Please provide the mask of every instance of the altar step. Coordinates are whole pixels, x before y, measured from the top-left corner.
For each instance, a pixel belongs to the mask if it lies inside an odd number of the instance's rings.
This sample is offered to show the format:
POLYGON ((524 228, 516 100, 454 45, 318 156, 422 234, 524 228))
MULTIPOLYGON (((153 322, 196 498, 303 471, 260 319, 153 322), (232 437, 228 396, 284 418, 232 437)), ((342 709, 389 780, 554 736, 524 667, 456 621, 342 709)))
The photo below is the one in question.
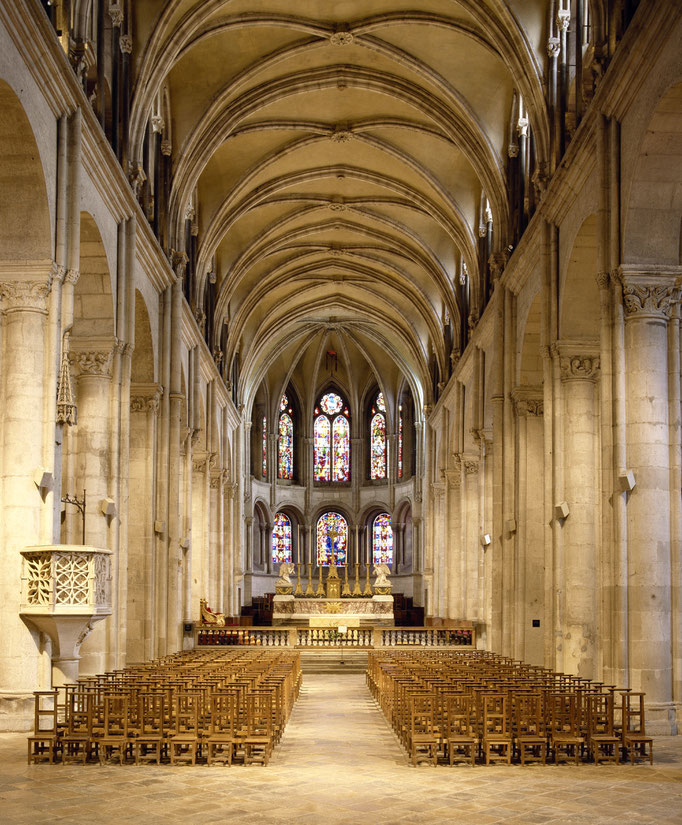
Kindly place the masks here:
POLYGON ((344 649, 334 649, 336 650, 301 651, 301 667, 303 674, 320 673, 364 673, 368 664, 367 651, 351 651, 344 649))

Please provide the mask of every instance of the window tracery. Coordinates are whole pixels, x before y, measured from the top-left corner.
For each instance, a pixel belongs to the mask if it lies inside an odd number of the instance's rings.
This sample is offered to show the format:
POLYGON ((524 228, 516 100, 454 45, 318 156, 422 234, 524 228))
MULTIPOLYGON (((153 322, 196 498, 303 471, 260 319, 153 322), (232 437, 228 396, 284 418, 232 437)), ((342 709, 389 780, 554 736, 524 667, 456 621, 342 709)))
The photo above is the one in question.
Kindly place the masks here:
POLYGON ((293 412, 286 394, 284 394, 280 402, 280 409, 278 433, 278 479, 291 480, 294 476, 294 437, 293 412))

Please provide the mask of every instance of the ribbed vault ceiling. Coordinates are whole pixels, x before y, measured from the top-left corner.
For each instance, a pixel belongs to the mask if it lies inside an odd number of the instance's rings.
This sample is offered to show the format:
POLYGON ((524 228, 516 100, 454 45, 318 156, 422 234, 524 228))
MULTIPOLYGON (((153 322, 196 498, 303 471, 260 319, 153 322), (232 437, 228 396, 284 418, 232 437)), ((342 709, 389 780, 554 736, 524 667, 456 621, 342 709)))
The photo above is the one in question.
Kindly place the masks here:
POLYGON ((547 131, 542 86, 540 49, 547 4, 542 0, 295 0, 149 0, 134 4, 136 49, 131 158, 141 157, 148 120, 155 111, 164 118, 164 137, 172 142, 171 241, 183 238, 188 207, 198 230, 198 294, 209 274, 216 279, 216 330, 228 323, 227 360, 240 351, 243 398, 248 399, 269 372, 304 368, 306 352, 318 352, 330 334, 351 360, 356 350, 373 369, 406 377, 418 402, 430 401, 429 365, 435 357, 441 377, 447 376, 450 351, 444 325, 452 323, 454 337, 461 322, 456 282, 463 261, 475 283, 481 196, 487 197, 494 220, 496 246, 504 244, 507 222, 505 163, 514 93, 521 95, 532 125, 538 159, 546 155, 547 131))

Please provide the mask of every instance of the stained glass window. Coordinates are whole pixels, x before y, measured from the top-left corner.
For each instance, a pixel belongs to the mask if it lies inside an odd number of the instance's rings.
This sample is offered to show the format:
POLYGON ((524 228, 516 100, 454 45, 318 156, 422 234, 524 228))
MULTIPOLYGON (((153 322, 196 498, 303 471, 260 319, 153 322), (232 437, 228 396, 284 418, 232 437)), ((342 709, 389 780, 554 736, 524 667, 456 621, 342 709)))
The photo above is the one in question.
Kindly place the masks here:
POLYGON ((347 522, 343 516, 335 512, 327 512, 318 519, 316 536, 317 542, 317 562, 319 566, 329 566, 333 555, 337 565, 342 566, 346 564, 348 529, 347 522))
POLYGON ((344 406, 342 398, 337 393, 327 393, 322 398, 320 402, 320 407, 322 411, 328 415, 333 416, 341 412, 344 406))
POLYGON ((315 409, 314 432, 314 481, 323 481, 347 482, 350 478, 350 425, 348 409, 343 400, 338 394, 331 392, 324 395, 315 409))
POLYGON ((372 416, 370 424, 370 479, 385 479, 387 475, 387 451, 385 406, 383 394, 379 392, 371 411, 372 416))
POLYGON ((278 478, 283 479, 293 479, 294 459, 294 444, 293 411, 289 404, 287 396, 283 394, 280 404, 280 410, 278 434, 278 478))
POLYGON ((264 415, 262 422, 262 477, 265 479, 267 476, 267 419, 264 415))
POLYGON ((373 563, 392 565, 393 559, 393 536, 390 517, 389 513, 381 513, 374 519, 372 531, 373 563))
POLYGON ((334 419, 333 426, 333 481, 349 481, 350 454, 350 433, 349 422, 343 415, 339 415, 334 419))
POLYGON ((329 419, 324 415, 319 415, 316 419, 314 425, 314 479, 317 481, 330 481, 331 457, 331 427, 329 419))
POLYGON ((292 561, 292 531, 291 522, 288 516, 283 513, 276 513, 274 520, 274 526, 272 536, 272 559, 275 564, 292 561))
POLYGON ((398 430, 398 462, 397 475, 400 480, 403 476, 403 424, 402 405, 399 405, 398 430))

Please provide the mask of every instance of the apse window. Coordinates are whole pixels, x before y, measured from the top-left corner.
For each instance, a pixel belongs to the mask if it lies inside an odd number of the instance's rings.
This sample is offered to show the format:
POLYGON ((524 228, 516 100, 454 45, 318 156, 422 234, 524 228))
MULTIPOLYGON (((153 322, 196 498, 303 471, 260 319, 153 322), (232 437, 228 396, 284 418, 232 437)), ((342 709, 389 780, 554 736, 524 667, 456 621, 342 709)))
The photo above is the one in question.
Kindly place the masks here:
POLYGON ((324 394, 315 408, 314 431, 314 481, 319 482, 348 482, 350 478, 350 418, 347 405, 339 394, 332 392, 324 394))
POLYGON ((336 566, 345 566, 347 557, 348 527, 346 519, 340 514, 336 512, 327 512, 318 519, 316 532, 317 562, 319 567, 327 567, 331 565, 333 559, 336 566))

